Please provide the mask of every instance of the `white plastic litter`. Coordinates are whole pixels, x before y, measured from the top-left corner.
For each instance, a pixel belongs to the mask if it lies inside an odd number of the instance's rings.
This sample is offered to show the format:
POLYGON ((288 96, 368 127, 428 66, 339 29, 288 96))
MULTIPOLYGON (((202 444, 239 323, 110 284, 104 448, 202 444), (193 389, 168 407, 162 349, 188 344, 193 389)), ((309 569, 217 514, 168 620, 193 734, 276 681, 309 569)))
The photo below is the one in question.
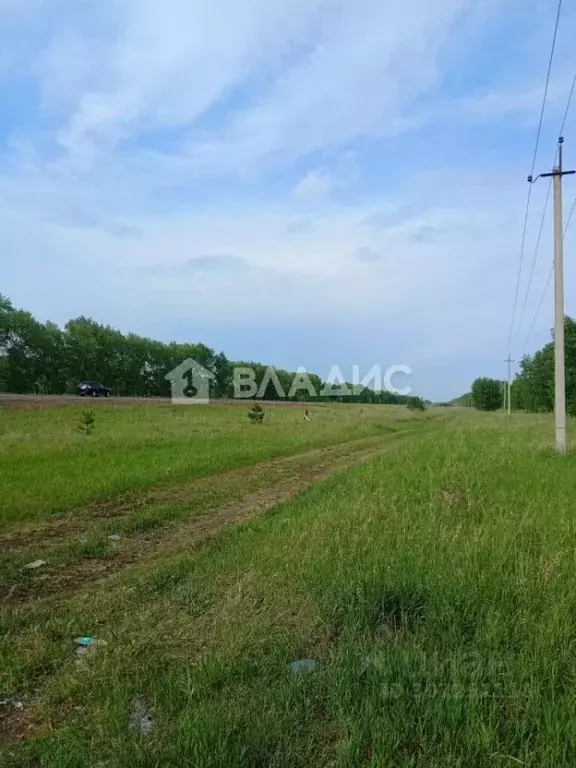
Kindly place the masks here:
POLYGON ((293 674, 299 674, 312 672, 318 666, 318 662, 314 660, 310 659, 304 659, 300 660, 294 661, 290 663, 290 669, 293 674))
POLYGON ((142 703, 136 700, 129 721, 129 725, 130 729, 139 735, 148 736, 153 730, 154 726, 154 722, 150 713, 142 703))

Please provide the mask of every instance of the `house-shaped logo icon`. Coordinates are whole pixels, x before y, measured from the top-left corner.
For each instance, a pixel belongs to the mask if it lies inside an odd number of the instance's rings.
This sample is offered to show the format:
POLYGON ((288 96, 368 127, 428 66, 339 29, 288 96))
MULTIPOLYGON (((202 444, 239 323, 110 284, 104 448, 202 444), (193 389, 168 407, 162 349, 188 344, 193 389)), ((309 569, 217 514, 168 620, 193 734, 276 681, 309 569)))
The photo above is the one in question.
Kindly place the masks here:
POLYGON ((173 404, 207 404, 210 400, 210 382, 216 378, 214 374, 191 358, 187 358, 179 365, 170 371, 165 377, 171 384, 171 395, 173 404))

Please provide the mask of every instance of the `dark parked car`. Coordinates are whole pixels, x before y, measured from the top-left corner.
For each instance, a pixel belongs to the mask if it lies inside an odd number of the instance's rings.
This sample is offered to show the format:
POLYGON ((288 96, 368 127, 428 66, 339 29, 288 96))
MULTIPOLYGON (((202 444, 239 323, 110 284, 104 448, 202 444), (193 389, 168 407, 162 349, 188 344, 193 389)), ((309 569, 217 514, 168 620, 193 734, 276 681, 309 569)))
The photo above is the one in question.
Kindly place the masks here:
POLYGON ((101 395, 107 397, 111 395, 111 390, 100 382, 90 381, 80 381, 77 387, 77 393, 82 396, 88 396, 97 397, 101 395))

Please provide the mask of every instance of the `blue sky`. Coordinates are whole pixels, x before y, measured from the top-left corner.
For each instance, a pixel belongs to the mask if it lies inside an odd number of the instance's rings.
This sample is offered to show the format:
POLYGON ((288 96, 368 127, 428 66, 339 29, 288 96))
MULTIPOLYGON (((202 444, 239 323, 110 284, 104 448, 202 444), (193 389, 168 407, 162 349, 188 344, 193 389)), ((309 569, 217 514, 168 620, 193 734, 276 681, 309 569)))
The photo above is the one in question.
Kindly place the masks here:
MULTIPOLYGON (((529 172, 556 9, 556 0, 529 4, 515 0, 234 0, 0 0, 0 291, 41 319, 62 323, 78 314, 156 338, 205 342, 237 359, 255 359, 291 369, 302 365, 324 376, 336 363, 344 370, 402 363, 413 368, 412 387, 431 399, 451 398, 467 390, 475 375, 503 376, 529 172)), ((548 170, 576 63, 572 42, 576 28, 576 8, 565 1, 537 169, 548 170)), ((550 292, 529 341, 525 340, 551 261, 551 211, 547 217, 533 284, 512 350, 515 358, 548 340, 552 317, 550 292)), ((576 313, 575 226, 566 239, 566 311, 576 313)), ((526 253, 526 274, 532 261, 546 183, 535 185, 526 253)), ((576 104, 566 123, 566 162, 576 164, 576 104)), ((566 181, 566 209, 576 194, 576 182, 566 181)), ((524 304, 525 281, 520 289, 519 308, 524 304)))

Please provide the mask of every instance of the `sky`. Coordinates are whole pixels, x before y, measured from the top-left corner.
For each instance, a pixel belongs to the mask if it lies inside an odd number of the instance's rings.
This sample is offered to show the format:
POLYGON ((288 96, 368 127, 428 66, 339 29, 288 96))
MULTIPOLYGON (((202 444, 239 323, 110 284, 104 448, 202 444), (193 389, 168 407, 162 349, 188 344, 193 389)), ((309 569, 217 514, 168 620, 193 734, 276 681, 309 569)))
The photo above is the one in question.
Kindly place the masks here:
MULTIPOLYGON (((292 370, 302 366, 324 377, 337 364, 348 379, 355 364, 365 373, 373 366, 409 365, 411 389, 435 401, 466 393, 476 375, 504 378, 530 170, 556 13, 557 0, 402 0, 100 0, 0 0, 0 292, 41 320, 63 323, 79 315, 160 340, 200 341, 236 360, 256 360, 292 370)), ((548 206, 538 252, 536 246, 548 181, 534 184, 511 354, 516 361, 549 340, 553 317, 551 289, 527 339, 552 260, 552 210, 548 206), (533 255, 537 255, 530 293, 526 294, 533 255)), ((576 6, 565 0, 535 172, 549 171, 576 64, 572 40, 576 31, 576 6)), ((566 234, 566 312, 576 314, 576 225, 566 234)), ((576 103, 566 121, 565 165, 576 168, 576 103)), ((576 180, 565 181, 566 218, 576 193, 576 180)))

